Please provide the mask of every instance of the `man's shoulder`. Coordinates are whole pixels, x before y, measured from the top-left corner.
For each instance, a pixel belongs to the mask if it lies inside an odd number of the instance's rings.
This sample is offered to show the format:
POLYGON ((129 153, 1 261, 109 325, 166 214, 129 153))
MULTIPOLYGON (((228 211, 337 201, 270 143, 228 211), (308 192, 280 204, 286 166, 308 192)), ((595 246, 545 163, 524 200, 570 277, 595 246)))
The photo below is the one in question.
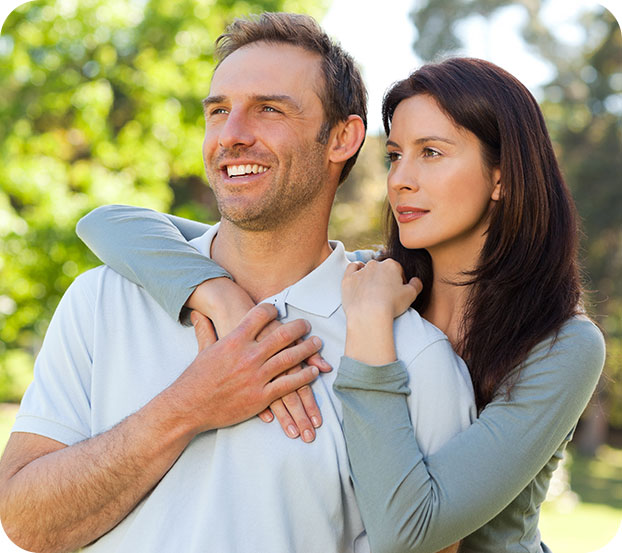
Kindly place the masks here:
POLYGON ((415 310, 411 308, 395 319, 394 329, 396 345, 399 354, 400 350, 418 352, 426 348, 433 343, 439 341, 448 341, 447 337, 441 330, 425 319, 415 310))
POLYGON ((79 292, 86 293, 97 294, 102 287, 111 286, 127 286, 141 288, 106 265, 101 265, 88 270, 76 277, 70 286, 68 290, 74 293, 79 292))
POLYGON ((103 265, 87 270, 76 278, 64 294, 62 302, 73 305, 74 309, 79 308, 81 304, 90 305, 93 311, 99 311, 104 304, 106 312, 111 312, 116 309, 127 312, 131 306, 132 310, 138 305, 155 303, 144 289, 105 265, 103 265))

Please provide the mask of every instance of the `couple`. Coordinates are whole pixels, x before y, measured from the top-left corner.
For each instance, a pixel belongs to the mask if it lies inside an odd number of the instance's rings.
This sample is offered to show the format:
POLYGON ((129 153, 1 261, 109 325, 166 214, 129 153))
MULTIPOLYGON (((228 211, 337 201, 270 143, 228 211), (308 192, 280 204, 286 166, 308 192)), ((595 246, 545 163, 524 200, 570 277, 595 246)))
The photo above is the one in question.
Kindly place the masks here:
POLYGON ((190 247, 159 213, 112 208, 95 212, 80 224, 79 231, 102 250, 102 257, 145 289, 103 267, 79 276, 63 299, 53 319, 0 467, 0 515, 8 535, 28 550, 65 551, 88 545, 90 551, 441 551, 482 552, 545 551, 537 527, 538 512, 552 472, 599 377, 605 355, 601 334, 583 314, 576 260, 576 224, 573 204, 561 177, 538 105, 520 82, 492 64, 460 58, 425 66, 389 89, 382 107, 387 140, 390 229, 384 261, 350 262, 340 243, 327 241, 328 217, 336 188, 351 169, 365 135, 365 89, 353 62, 309 17, 290 14, 263 14, 260 18, 235 21, 218 41, 219 59, 205 103, 206 130, 202 156, 223 219, 213 228, 173 219, 192 242, 190 247), (193 309, 194 332, 176 322, 184 305, 193 309), (275 414, 286 432, 264 422, 275 414))

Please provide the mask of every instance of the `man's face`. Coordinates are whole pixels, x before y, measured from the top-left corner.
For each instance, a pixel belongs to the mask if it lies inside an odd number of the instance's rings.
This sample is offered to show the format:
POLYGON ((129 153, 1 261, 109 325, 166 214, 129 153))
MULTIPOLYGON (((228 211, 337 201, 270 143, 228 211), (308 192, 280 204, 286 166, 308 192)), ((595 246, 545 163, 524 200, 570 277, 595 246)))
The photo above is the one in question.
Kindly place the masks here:
POLYGON ((204 101, 206 125, 203 154, 207 177, 214 191, 222 217, 247 230, 272 230, 302 214, 323 188, 328 169, 327 147, 316 140, 324 118, 323 107, 316 91, 323 85, 319 56, 293 45, 258 42, 246 46, 229 55, 216 70, 211 84, 209 97, 204 101))

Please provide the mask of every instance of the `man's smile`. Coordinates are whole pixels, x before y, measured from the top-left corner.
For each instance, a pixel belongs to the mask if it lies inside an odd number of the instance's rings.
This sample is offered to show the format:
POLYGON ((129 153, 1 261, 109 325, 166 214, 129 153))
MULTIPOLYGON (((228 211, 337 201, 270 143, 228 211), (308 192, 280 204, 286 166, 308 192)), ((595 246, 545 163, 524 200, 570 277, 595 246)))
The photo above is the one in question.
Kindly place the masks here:
POLYGON ((257 174, 262 173, 268 170, 268 167, 262 165, 256 164, 241 164, 237 165, 227 165, 226 169, 228 177, 243 176, 249 174, 257 174))

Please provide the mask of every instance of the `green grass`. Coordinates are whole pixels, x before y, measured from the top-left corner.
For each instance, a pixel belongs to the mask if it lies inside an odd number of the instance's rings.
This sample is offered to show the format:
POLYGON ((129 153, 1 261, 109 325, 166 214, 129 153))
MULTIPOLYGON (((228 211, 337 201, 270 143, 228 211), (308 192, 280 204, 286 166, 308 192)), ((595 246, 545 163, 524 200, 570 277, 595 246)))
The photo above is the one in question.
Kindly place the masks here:
POLYGON ((618 510, 606 505, 579 502, 576 506, 570 509, 556 505, 556 502, 546 502, 542 508, 540 523, 540 529, 543 541, 549 546, 554 553, 588 553, 601 548, 613 539, 622 521, 622 511, 618 510))
POLYGON ((554 552, 573 553, 587 553, 605 546, 615 535, 622 521, 622 450, 602 445, 595 458, 586 458, 569 452, 566 466, 569 473, 569 482, 572 493, 563 493, 558 500, 547 502, 543 505, 540 526, 543 540, 554 552))
MULTIPOLYGON (((614 536, 622 521, 622 450, 603 446, 593 460, 570 454, 567 466, 570 476, 570 485, 573 493, 563 493, 559 499, 543 504, 540 526, 543 539, 554 553, 589 553, 606 545, 614 536)), ((0 404, 0 451, 3 450, 16 414, 17 406, 12 404, 0 404)))

